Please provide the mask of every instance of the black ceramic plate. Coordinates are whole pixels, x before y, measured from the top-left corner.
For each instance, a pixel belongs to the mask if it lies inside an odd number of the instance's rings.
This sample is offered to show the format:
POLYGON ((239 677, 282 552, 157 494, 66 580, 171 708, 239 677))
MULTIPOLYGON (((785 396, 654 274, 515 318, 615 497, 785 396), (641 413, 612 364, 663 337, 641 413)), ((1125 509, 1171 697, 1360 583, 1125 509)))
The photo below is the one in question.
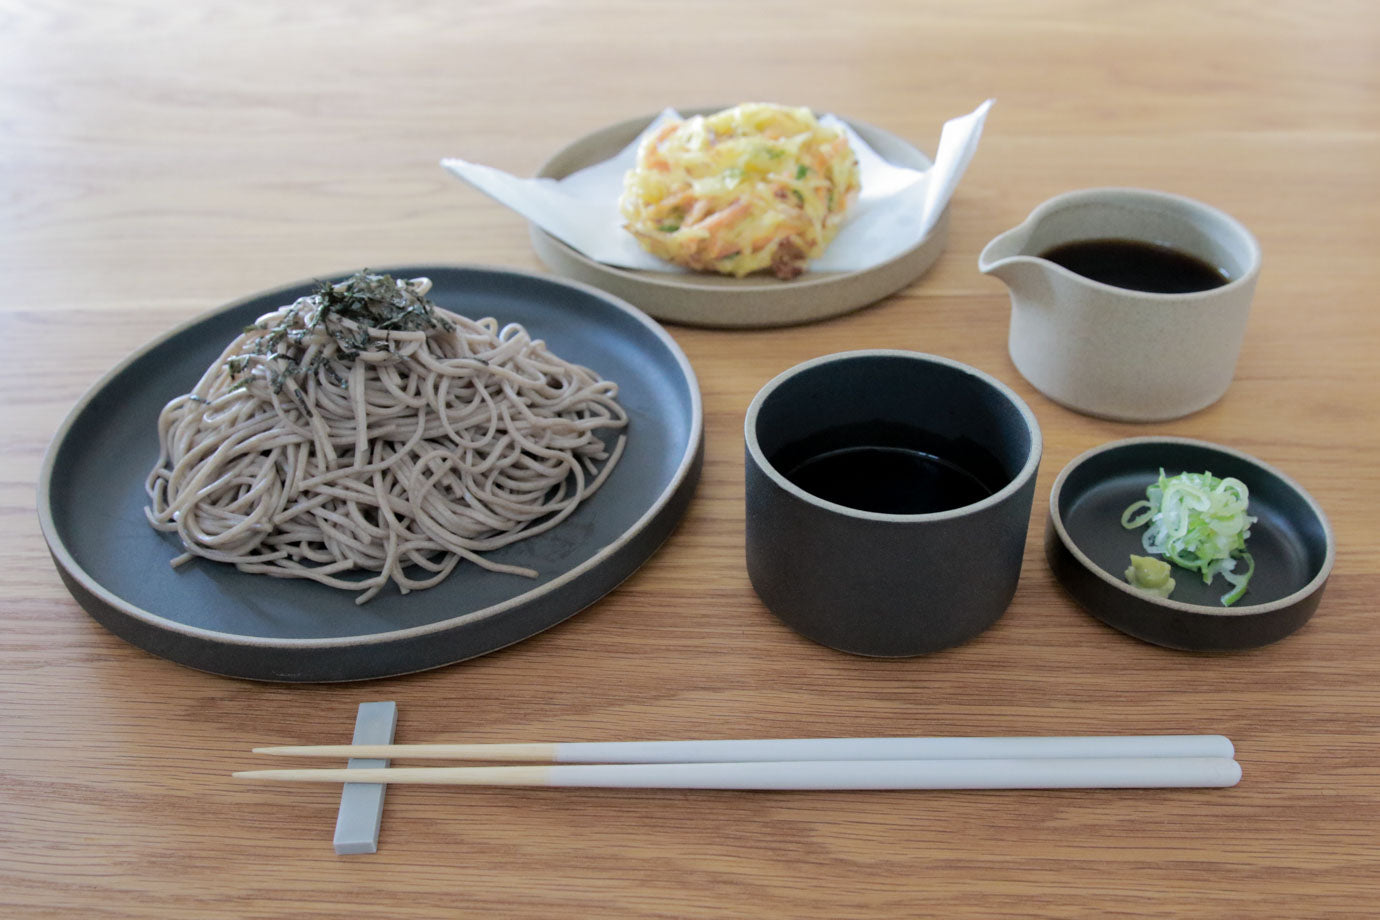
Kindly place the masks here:
POLYGON ((222 675, 274 681, 340 681, 382 677, 450 664, 515 643, 572 616, 619 584, 655 552, 684 513, 697 482, 702 454, 702 410, 697 381, 682 351, 660 326, 627 304, 591 287, 505 270, 464 267, 409 266, 380 269, 396 276, 432 278, 431 298, 454 313, 520 323, 565 359, 590 367, 620 385, 620 401, 630 416, 625 454, 602 489, 555 529, 490 554, 488 558, 536 568, 536 580, 460 565, 440 586, 403 596, 392 586, 363 606, 354 604, 354 594, 305 581, 245 574, 228 565, 197 560, 174 571, 168 562, 181 551, 174 536, 155 531, 144 518, 144 480, 158 457, 156 418, 166 401, 189 390, 227 343, 257 317, 310 292, 314 282, 296 284, 239 301, 184 325, 129 358, 97 384, 75 407, 49 448, 39 483, 40 518, 52 555, 67 586, 89 614, 125 640, 173 661, 222 675))
POLYGON ((1234 449, 1191 439, 1146 437, 1109 443, 1077 457, 1059 474, 1052 491, 1045 549, 1056 576, 1072 596, 1092 615, 1123 632, 1157 644, 1182 649, 1239 649, 1269 644, 1299 629, 1315 612, 1336 554, 1331 529, 1320 507, 1300 486, 1272 467, 1234 449), (1257 566, 1246 594, 1231 607, 1224 607, 1219 600, 1231 588, 1219 577, 1209 586, 1195 573, 1175 568, 1176 587, 1170 599, 1161 599, 1132 588, 1123 577, 1131 554, 1143 555, 1142 528, 1128 530, 1121 525, 1122 514, 1157 478, 1161 466, 1169 476, 1188 471, 1239 478, 1249 489, 1249 513, 1258 518, 1247 544, 1257 566))

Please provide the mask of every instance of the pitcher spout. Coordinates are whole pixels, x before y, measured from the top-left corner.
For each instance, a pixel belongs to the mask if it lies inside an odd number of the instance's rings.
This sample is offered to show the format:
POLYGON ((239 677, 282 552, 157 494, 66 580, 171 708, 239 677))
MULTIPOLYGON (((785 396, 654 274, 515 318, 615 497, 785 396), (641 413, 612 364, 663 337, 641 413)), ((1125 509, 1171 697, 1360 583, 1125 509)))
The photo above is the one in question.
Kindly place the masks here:
POLYGON ((1023 224, 992 239, 980 254, 978 268, 983 273, 997 277, 1011 287, 1044 274, 1049 265, 1047 261, 1032 255, 1024 250, 1030 238, 1030 228, 1023 224))
POLYGON ((992 263, 981 268, 982 272, 1000 279, 1011 289, 1021 289, 1047 277, 1047 261, 1029 256, 1012 256, 992 263))

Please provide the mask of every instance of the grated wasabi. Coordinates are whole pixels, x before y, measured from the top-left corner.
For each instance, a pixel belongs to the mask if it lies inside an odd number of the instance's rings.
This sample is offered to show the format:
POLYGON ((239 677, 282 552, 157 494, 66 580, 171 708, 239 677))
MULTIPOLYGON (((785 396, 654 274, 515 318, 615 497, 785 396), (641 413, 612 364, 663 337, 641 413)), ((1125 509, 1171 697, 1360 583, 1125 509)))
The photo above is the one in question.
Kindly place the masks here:
POLYGON ((1131 554, 1130 564, 1124 574, 1128 582, 1133 586, 1147 593, 1164 598, 1169 597, 1176 585, 1176 580, 1170 576, 1171 566, 1163 560, 1153 557, 1131 554))

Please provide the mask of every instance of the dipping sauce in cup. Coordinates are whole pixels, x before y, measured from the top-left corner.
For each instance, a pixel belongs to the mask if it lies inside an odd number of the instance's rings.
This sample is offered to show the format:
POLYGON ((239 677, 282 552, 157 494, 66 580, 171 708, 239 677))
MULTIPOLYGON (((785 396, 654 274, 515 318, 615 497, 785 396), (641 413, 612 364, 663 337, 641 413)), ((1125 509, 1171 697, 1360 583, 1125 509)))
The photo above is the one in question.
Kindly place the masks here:
POLYGON ((1035 415, 1011 389, 985 373, 946 358, 900 350, 868 350, 827 355, 799 365, 774 378, 756 395, 745 416, 747 572, 760 598, 777 617, 808 638, 835 649, 863 655, 895 657, 938 651, 971 639, 993 624, 1010 604, 1020 572, 1042 442, 1035 415))

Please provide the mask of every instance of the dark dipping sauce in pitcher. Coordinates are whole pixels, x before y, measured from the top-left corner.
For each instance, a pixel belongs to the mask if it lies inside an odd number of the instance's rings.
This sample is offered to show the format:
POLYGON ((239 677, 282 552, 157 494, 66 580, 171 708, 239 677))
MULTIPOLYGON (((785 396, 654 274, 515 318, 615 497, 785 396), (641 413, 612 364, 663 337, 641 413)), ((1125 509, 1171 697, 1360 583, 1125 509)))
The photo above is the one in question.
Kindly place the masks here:
POLYGON ((1231 280, 1225 271, 1197 257, 1165 245, 1135 240, 1108 238, 1075 241, 1059 245, 1041 253, 1040 257, 1060 265, 1086 278, 1116 287, 1144 292, 1174 294, 1204 291, 1225 285, 1231 280))
POLYGON ((857 510, 894 514, 922 514, 952 510, 981 501, 998 491, 1009 479, 994 456, 970 441, 943 441, 926 432, 906 426, 850 426, 828 430, 785 448, 770 459, 773 465, 792 483, 818 498, 857 510))

